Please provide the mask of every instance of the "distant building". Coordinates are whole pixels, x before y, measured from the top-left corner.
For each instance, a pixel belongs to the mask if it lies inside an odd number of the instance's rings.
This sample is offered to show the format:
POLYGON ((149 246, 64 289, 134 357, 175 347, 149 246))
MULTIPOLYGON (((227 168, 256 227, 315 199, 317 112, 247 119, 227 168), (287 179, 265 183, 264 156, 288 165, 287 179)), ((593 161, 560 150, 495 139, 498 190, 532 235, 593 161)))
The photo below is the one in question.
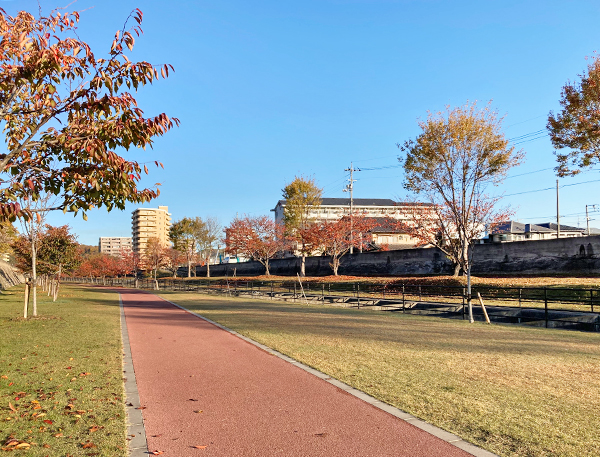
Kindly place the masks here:
POLYGON ((407 249, 416 247, 420 240, 410 235, 406 230, 403 230, 395 224, 393 219, 389 218, 373 218, 376 224, 376 226, 368 233, 371 243, 377 248, 383 248, 392 250, 407 249))
POLYGON ((149 238, 158 238, 161 243, 165 246, 170 245, 169 234, 169 230, 171 226, 171 215, 168 211, 168 206, 160 206, 157 208, 139 208, 132 212, 132 229, 133 241, 132 243, 133 251, 139 254, 143 254, 149 238))
MULTIPOLYGON (((390 199, 374 199, 357 198, 353 199, 353 212, 368 217, 397 219, 399 220, 408 218, 408 208, 414 209, 415 205, 410 203, 406 203, 396 202, 390 199)), ((320 205, 309 211, 308 218, 317 222, 332 221, 339 220, 342 216, 350 214, 350 198, 323 198, 320 205)), ((286 200, 279 200, 273 210, 276 223, 283 223, 284 209, 286 205, 286 200)), ((425 203, 420 203, 416 205, 425 208, 432 205, 425 203)))
POLYGON ((132 237, 99 237, 99 252, 102 253, 115 256, 119 256, 123 252, 131 252, 132 248, 132 237))
MULTIPOLYGON (((484 241, 497 243, 506 242, 553 239, 557 239, 558 232, 557 230, 558 226, 554 223, 529 224, 513 221, 508 221, 500 224, 495 227, 484 241)), ((586 236, 588 229, 569 226, 560 224, 560 238, 568 238, 586 236)), ((591 236, 600 234, 600 230, 591 227, 590 232, 591 236)))

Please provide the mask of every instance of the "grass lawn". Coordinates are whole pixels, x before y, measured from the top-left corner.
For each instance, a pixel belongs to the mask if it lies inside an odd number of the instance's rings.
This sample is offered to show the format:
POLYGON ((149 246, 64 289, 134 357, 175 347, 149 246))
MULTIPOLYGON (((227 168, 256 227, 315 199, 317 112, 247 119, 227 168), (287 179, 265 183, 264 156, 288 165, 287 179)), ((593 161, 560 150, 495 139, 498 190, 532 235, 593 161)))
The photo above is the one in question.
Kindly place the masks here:
POLYGON ((162 296, 254 339, 365 392, 500 455, 509 456, 599 456, 600 450, 600 334, 494 325, 383 312, 210 296, 189 293, 161 292, 162 296))
POLYGON ((63 285, 57 301, 53 303, 44 293, 38 294, 38 318, 23 320, 23 287, 15 287, 0 293, 0 448, 7 451, 14 448, 28 456, 126 456, 126 441, 121 342, 118 295, 110 292, 63 285))

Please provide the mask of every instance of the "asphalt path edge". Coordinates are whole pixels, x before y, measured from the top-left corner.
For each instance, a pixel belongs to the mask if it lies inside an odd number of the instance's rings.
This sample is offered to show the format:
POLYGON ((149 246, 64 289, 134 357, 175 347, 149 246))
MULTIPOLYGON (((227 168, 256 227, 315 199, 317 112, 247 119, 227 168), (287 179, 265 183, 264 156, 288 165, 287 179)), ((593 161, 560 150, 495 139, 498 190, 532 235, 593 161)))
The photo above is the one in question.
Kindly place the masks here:
POLYGON ((428 423, 397 408, 381 401, 330 376, 304 364, 273 349, 249 338, 239 333, 190 310, 178 304, 156 295, 164 301, 217 327, 305 371, 327 382, 357 398, 410 424, 458 448, 467 452, 476 457, 498 457, 497 455, 485 450, 465 441, 460 437, 428 423))
POLYGON ((125 396, 125 405, 127 416, 127 427, 128 455, 131 457, 146 457, 148 454, 148 448, 142 412, 140 403, 132 357, 122 297, 119 292, 120 318, 123 352, 123 376, 125 396))

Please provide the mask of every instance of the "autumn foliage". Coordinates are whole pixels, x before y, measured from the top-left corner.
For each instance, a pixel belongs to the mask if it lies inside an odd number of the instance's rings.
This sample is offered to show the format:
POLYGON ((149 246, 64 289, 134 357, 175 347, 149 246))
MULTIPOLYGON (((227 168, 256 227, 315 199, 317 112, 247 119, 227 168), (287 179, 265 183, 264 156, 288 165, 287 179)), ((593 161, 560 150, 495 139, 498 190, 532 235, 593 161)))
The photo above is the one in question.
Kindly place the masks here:
MULTIPOLYGON (((36 243, 37 245, 37 270, 40 274, 45 275, 55 274, 59 272, 68 272, 78 268, 82 260, 79 249, 79 245, 76 240, 76 236, 71 233, 68 225, 57 227, 46 224, 38 234, 36 243)), ((14 241, 12 245, 17 267, 25 272, 30 272, 32 267, 32 259, 31 240, 25 235, 19 235, 14 241)))
POLYGON ((266 216, 254 217, 246 216, 243 218, 237 218, 233 220, 229 227, 225 228, 226 234, 226 252, 237 255, 242 255, 245 257, 258 261, 265 266, 267 276, 270 276, 269 267, 269 261, 277 255, 288 248, 288 242, 285 237, 284 232, 284 226, 278 224, 266 216))
POLYGON ((424 244, 435 246, 442 250, 455 265, 455 274, 468 272, 471 259, 471 245, 485 230, 505 219, 510 213, 509 209, 498 208, 499 198, 487 193, 489 186, 500 183, 509 169, 519 164, 523 158, 523 152, 516 150, 502 132, 502 119, 488 106, 480 110, 476 105, 468 103, 462 107, 448 108, 445 112, 431 113, 427 119, 419 122, 422 132, 413 140, 407 140, 401 148, 406 155, 402 160, 405 173, 404 188, 426 198, 429 208, 425 211, 416 204, 406 206, 412 211, 407 222, 410 233, 424 244))
POLYGON ((146 166, 120 156, 115 150, 151 147, 156 136, 161 136, 180 121, 163 114, 146 118, 131 92, 162 77, 166 78, 172 67, 166 64, 158 68, 147 62, 132 62, 125 53, 134 48, 135 38, 141 34, 142 11, 136 9, 130 17, 136 26, 118 31, 105 56, 97 56, 77 34, 78 13, 52 12, 49 16, 37 18, 23 10, 13 18, 0 9, 0 121, 4 133, 7 152, 0 155, 0 215, 6 218, 27 217, 30 210, 22 208, 16 202, 20 198, 37 200, 43 192, 58 196, 57 208, 75 213, 97 207, 124 209, 126 202, 145 202, 159 195, 158 188, 137 188, 142 174, 149 172, 146 166))
POLYGON ((600 56, 595 54, 588 66, 587 73, 580 75, 580 81, 576 83, 569 82, 563 87, 560 102, 562 110, 556 114, 552 112, 549 113, 547 126, 553 146, 557 149, 556 154, 558 165, 556 169, 559 176, 568 176, 578 174, 582 168, 587 168, 600 163, 600 56))
POLYGON ((342 257, 353 247, 360 250, 368 246, 370 239, 365 235, 378 225, 373 218, 369 218, 356 214, 351 217, 345 216, 338 220, 333 222, 327 221, 312 225, 310 230, 310 234, 306 236, 307 241, 313 246, 325 255, 329 255, 331 259, 330 265, 335 276, 337 276, 342 257), (361 233, 366 236, 356 236, 361 233))

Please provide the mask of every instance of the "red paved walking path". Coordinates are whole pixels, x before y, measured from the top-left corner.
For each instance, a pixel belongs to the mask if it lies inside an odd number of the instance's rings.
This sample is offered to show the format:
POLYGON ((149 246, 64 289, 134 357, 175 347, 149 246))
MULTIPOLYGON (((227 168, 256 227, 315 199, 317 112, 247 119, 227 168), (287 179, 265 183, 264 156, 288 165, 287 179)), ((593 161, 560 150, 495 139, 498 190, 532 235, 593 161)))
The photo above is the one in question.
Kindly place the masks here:
POLYGON ((468 456, 471 455, 387 413, 213 325, 174 306, 154 295, 138 291, 121 291, 135 372, 150 451, 161 450, 165 457, 206 456, 295 456, 374 456, 468 456), (207 446, 200 450, 192 446, 207 446))

